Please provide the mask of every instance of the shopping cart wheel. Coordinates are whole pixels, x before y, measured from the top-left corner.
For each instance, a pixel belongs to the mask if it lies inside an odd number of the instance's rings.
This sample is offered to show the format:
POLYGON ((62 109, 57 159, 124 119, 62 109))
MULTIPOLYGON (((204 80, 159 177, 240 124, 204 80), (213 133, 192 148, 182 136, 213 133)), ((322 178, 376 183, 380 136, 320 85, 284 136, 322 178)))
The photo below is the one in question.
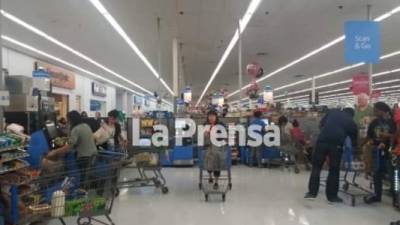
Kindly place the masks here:
POLYGON ((222 201, 225 202, 226 200, 226 195, 224 194, 222 194, 222 201))
POLYGON ((162 189, 161 189, 163 194, 167 194, 169 191, 168 187, 164 187, 166 186, 162 187, 162 189))
POLYGON ((118 197, 120 193, 120 191, 118 187, 115 191, 114 195, 116 196, 114 197, 118 197))
POLYGON ((205 194, 205 200, 207 203, 209 199, 209 195, 207 194, 205 194))
POLYGON ((300 173, 300 169, 296 167, 294 170, 295 173, 298 174, 300 173))
POLYGON ((80 225, 91 225, 91 218, 89 217, 79 217, 77 220, 77 224, 80 225))
POLYGON ((154 183, 155 187, 158 188, 161 186, 161 182, 159 180, 155 180, 154 183))
POLYGON ((352 207, 355 207, 356 203, 356 198, 354 197, 351 198, 351 203, 352 207))
POLYGON ((348 191, 349 189, 349 182, 348 184, 347 182, 343 184, 343 187, 342 187, 344 191, 348 191))

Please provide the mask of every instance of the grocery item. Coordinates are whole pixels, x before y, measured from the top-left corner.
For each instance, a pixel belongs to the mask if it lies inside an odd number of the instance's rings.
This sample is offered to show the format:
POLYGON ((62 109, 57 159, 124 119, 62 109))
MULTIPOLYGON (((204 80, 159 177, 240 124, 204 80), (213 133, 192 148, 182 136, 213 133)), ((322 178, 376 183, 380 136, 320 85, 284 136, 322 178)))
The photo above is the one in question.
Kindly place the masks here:
POLYGON ((60 217, 64 216, 65 212, 65 193, 62 191, 60 190, 53 193, 51 203, 51 216, 54 217, 60 217))

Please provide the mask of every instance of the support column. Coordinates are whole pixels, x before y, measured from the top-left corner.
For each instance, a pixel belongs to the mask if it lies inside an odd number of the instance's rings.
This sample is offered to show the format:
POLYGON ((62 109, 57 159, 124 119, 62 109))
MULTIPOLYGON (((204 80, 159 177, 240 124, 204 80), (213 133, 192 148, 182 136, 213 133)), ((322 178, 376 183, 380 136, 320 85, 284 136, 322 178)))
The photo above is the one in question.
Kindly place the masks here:
MULTIPOLYGON (((372 95, 373 83, 373 76, 372 78, 373 70, 373 66, 370 62, 370 64, 368 64, 368 68, 369 82, 369 92, 370 96, 372 95)), ((372 20, 371 11, 371 6, 369 3, 367 6, 367 18, 368 20, 372 20)))
POLYGON ((311 89, 312 87, 311 98, 311 102, 312 106, 315 106, 316 100, 316 92, 315 85, 316 87, 315 82, 315 78, 313 75, 312 80, 312 85, 311 89))
MULTIPOLYGON (((242 116, 241 104, 242 94, 243 78, 242 59, 242 37, 241 32, 240 21, 239 19, 238 26, 238 33, 239 37, 238 42, 238 78, 239 94, 239 107, 240 119, 242 116)), ((251 101, 249 104, 249 107, 251 107, 251 101)))
MULTIPOLYGON (((3 67, 2 61, 3 55, 2 57, 3 49, 2 40, 0 37, 0 90, 4 90, 5 89, 5 85, 3 67)), ((3 133, 4 123, 4 107, 0 107, 0 133, 3 133)), ((4 17, 0 16, 0 34, 2 34, 2 30, 3 24, 2 25, 3 18, 4 17)), ((0 10, 2 7, 2 0, 0 0, 0 10)))
POLYGON ((172 48, 173 52, 172 51, 173 69, 173 90, 175 94, 175 96, 173 96, 174 113, 176 113, 177 109, 176 101, 179 94, 178 84, 179 70, 179 46, 177 38, 175 38, 174 37, 172 45, 173 44, 172 48))

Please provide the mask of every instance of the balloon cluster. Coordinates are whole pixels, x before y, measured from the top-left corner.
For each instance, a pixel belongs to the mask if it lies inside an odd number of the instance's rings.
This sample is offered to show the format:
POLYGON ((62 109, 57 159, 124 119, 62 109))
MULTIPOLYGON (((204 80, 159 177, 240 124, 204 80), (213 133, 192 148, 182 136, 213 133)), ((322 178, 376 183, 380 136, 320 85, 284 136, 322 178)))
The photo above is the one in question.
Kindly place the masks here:
POLYGON ((260 89, 257 83, 257 78, 260 78, 264 73, 263 69, 259 63, 254 62, 249 64, 246 66, 247 73, 251 78, 251 85, 247 88, 246 93, 247 96, 251 99, 258 99, 259 96, 258 92, 260 89))

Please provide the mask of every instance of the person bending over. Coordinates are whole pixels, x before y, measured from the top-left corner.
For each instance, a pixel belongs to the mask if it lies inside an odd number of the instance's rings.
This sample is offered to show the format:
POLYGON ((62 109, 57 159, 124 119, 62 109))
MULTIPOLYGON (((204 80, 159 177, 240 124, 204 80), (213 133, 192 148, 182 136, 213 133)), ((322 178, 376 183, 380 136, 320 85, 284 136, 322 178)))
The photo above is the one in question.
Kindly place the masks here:
POLYGON ((304 197, 308 199, 313 199, 317 197, 319 191, 320 181, 320 173, 327 156, 329 156, 329 172, 326 185, 326 196, 329 202, 343 202, 343 200, 338 197, 339 183, 340 166, 343 150, 343 145, 346 137, 350 137, 355 142, 358 133, 357 126, 353 119, 354 111, 352 108, 346 108, 342 110, 336 109, 330 110, 321 121, 320 124, 321 131, 318 137, 315 150, 313 154, 312 165, 312 170, 309 181, 309 191, 304 197))
POLYGON ((55 161, 63 157, 68 153, 72 151, 76 152, 77 161, 77 165, 81 173, 81 181, 84 181, 87 176, 87 172, 91 164, 91 160, 93 156, 97 155, 97 149, 94 140, 91 128, 83 122, 82 116, 76 111, 70 111, 67 116, 70 126, 70 135, 68 143, 62 147, 54 150, 49 153, 44 160, 45 165, 51 162, 51 161, 55 161))

